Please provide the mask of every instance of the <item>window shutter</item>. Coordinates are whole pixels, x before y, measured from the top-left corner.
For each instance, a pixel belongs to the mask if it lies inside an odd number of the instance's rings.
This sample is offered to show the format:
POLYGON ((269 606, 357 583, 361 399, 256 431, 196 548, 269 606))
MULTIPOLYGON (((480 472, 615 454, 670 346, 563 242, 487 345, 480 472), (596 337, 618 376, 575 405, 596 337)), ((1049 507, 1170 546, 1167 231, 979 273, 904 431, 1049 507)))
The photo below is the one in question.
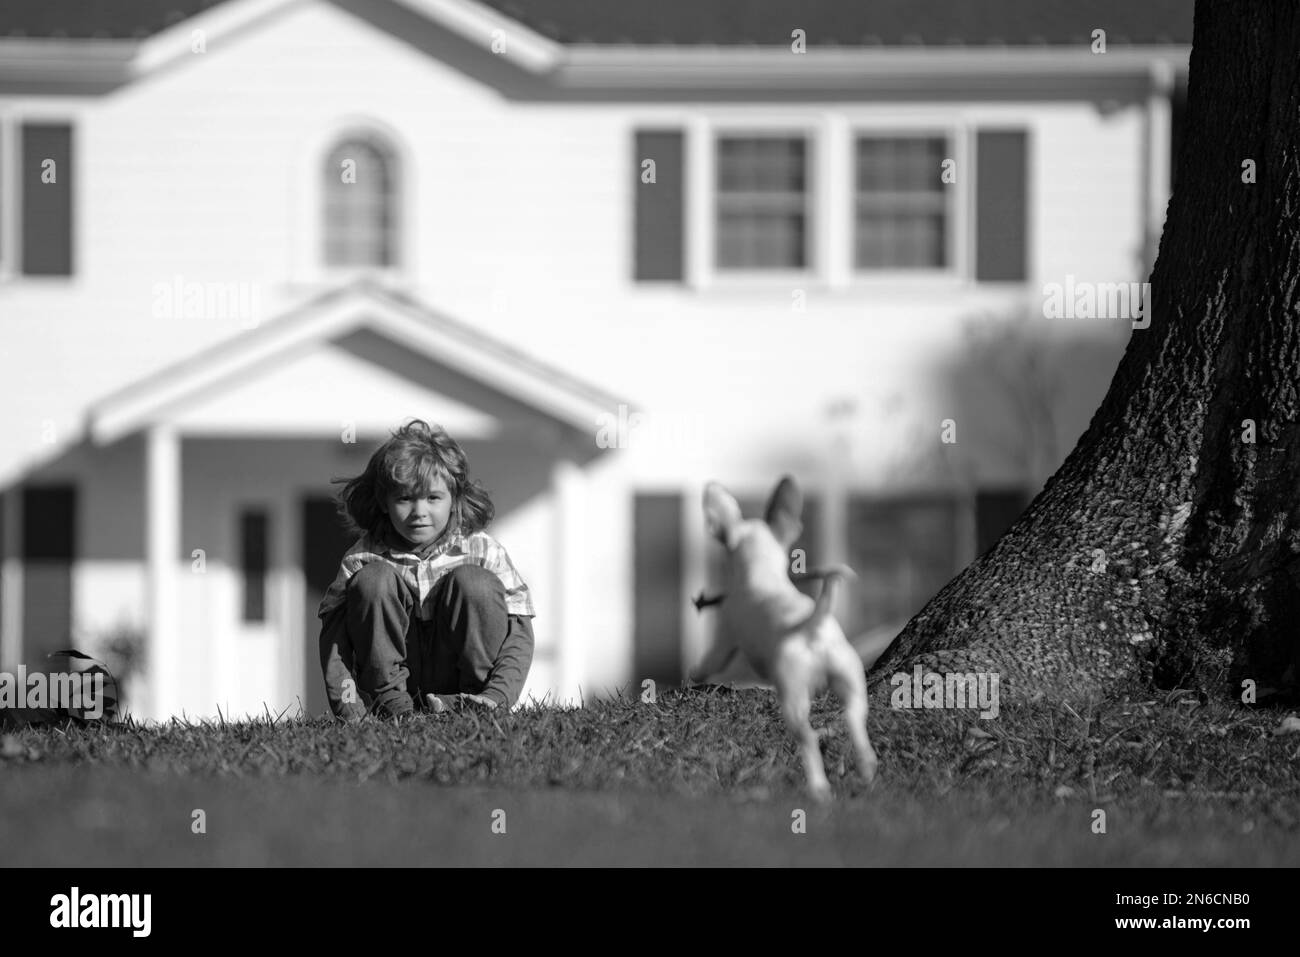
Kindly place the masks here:
POLYGON ((685 213, 684 164, 684 134, 679 130, 639 130, 635 136, 634 277, 636 281, 682 281, 684 274, 684 235, 685 213), (646 159, 654 162, 654 183, 644 182, 646 159))
POLYGON ((267 618, 267 577, 269 569, 269 517, 267 511, 261 508, 244 509, 240 517, 240 565, 243 593, 243 608, 242 621, 247 622, 265 622, 267 618))
POLYGON ((72 127, 66 124, 29 124, 22 125, 20 154, 21 238, 21 267, 23 275, 72 275, 72 256, 73 200, 72 127), (47 174, 46 160, 53 160, 51 172, 47 174))
POLYGON ((339 518, 334 500, 331 496, 310 494, 301 499, 301 545, 300 560, 304 583, 303 634, 306 643, 303 654, 306 695, 304 709, 309 716, 331 714, 322 675, 323 664, 320 647, 322 621, 316 616, 321 601, 338 572, 342 557, 357 539, 345 530, 339 518))
POLYGON ((1171 190, 1176 184, 1178 162, 1181 155, 1186 128, 1188 87, 1186 74, 1179 74, 1170 97, 1170 156, 1169 179, 1171 190))
POLYGON ((77 488, 70 485, 24 487, 22 494, 22 658, 31 668, 43 670, 48 667, 47 654, 70 647, 72 642, 72 573, 76 547, 75 534, 77 519, 77 488))
POLYGON ((677 494, 636 494, 634 504, 634 677, 637 691, 642 680, 649 678, 662 685, 678 685, 683 675, 682 648, 682 616, 686 599, 683 592, 682 496, 677 494))
POLYGON ((1028 276, 1028 143, 1026 130, 989 130, 977 132, 976 236, 975 276, 978 281, 1024 281, 1028 276))

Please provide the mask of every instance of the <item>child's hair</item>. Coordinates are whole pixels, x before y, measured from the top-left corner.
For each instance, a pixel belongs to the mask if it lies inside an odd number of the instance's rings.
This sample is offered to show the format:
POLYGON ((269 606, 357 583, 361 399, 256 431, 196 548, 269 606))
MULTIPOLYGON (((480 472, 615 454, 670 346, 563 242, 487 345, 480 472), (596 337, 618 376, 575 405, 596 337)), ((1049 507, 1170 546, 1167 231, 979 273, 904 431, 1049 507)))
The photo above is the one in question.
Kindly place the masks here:
POLYGON ((438 425, 431 426, 422 420, 411 419, 373 453, 364 472, 353 478, 331 479, 332 483, 346 483, 336 499, 340 519, 349 533, 379 536, 389 519, 380 506, 390 494, 425 495, 439 476, 443 479, 451 495, 452 505, 446 535, 455 535, 457 527, 465 534, 471 534, 487 527, 494 517, 495 509, 486 491, 469 477, 467 460, 460 446, 438 425))

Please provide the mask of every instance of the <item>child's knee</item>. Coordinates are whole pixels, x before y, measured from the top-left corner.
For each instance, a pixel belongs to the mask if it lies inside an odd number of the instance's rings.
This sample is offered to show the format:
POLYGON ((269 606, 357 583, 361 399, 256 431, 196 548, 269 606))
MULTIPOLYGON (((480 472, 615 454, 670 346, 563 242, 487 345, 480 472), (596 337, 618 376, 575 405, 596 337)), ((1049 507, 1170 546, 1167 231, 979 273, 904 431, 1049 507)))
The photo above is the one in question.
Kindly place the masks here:
POLYGON ((504 586, 499 577, 481 566, 466 564, 452 569, 448 574, 452 585, 463 597, 466 601, 477 604, 492 604, 504 602, 504 586))
POLYGON ((405 591, 406 587, 397 570, 385 562, 375 561, 362 566, 347 582, 347 593, 349 598, 369 603, 401 595, 405 591))

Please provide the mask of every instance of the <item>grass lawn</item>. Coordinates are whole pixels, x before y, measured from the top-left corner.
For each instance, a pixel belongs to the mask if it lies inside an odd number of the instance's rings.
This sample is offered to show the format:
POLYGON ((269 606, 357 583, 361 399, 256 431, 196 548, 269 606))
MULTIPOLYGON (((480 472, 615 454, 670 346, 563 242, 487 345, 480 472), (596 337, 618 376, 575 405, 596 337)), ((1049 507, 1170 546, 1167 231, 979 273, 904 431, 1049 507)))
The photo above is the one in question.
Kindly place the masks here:
POLYGON ((654 704, 615 698, 578 709, 532 708, 509 714, 466 713, 346 726, 327 720, 13 728, 0 739, 0 844, 8 865, 840 865, 1231 866, 1300 865, 1300 734, 1274 734, 1285 712, 1180 696, 1107 704, 1081 713, 1051 705, 1004 706, 997 720, 980 721, 970 712, 872 710, 868 728, 881 760, 878 784, 868 790, 853 771, 848 743, 827 696, 815 708, 816 725, 834 718, 824 742, 836 803, 821 810, 804 798, 802 770, 769 691, 664 692, 654 704), (207 833, 193 833, 195 809, 203 810, 207 833), (1097 809, 1105 812, 1105 833, 1094 833, 1097 809), (800 809, 807 814, 803 833, 794 830, 800 809))

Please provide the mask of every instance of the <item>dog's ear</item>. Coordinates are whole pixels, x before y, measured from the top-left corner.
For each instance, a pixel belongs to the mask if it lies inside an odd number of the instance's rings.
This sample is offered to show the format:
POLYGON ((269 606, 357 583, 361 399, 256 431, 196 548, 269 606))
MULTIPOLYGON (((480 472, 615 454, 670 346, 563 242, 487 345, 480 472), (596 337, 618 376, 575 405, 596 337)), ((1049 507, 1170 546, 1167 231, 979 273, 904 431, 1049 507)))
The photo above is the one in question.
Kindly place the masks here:
POLYGON ((708 533, 729 549, 734 548, 734 535, 742 519, 740 507, 733 496, 717 482, 709 482, 704 489, 703 507, 708 533))
POLYGON ((800 518, 803 508, 803 500, 801 491, 793 478, 787 475, 781 479, 774 490, 766 508, 765 519, 779 543, 787 550, 799 537, 803 528, 800 518))

